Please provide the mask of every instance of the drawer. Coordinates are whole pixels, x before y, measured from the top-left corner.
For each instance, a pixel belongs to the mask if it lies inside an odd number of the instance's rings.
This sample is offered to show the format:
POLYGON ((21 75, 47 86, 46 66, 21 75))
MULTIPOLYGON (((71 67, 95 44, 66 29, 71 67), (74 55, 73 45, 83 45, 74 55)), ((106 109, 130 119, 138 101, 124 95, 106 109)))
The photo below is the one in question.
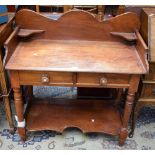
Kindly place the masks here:
POLYGON ((92 86, 90 87, 94 86, 101 87, 111 86, 115 87, 117 84, 118 88, 120 85, 120 87, 129 86, 130 76, 130 75, 114 74, 109 74, 95 73, 91 74, 93 73, 78 73, 77 76, 77 87, 78 85, 85 86, 92 86))
POLYGON ((127 87, 129 86, 130 76, 131 75, 112 74, 91 73, 78 73, 60 72, 40 72, 20 71, 19 74, 20 84, 23 85, 46 85, 51 85, 70 86, 87 87, 107 87, 105 86, 112 87, 127 87))
POLYGON ((26 71, 28 72, 22 71, 19 72, 20 84, 27 84, 31 85, 31 84, 48 85, 57 85, 61 84, 62 86, 65 85, 72 85, 73 83, 73 77, 72 73, 56 72, 32 72, 26 71))
POLYGON ((153 99, 154 98, 155 100, 155 84, 143 84, 142 92, 141 93, 141 97, 144 98, 152 98, 153 99))

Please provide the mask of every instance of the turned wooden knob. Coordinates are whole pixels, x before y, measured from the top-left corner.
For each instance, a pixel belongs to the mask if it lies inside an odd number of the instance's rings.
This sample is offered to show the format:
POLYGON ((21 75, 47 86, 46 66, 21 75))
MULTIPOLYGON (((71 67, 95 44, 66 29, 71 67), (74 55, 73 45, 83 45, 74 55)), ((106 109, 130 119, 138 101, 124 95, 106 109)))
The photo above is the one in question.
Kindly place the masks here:
POLYGON ((107 84, 107 79, 103 77, 100 79, 100 84, 103 85, 107 84))
POLYGON ((49 76, 47 74, 43 74, 41 78, 42 83, 48 83, 49 81, 49 76))

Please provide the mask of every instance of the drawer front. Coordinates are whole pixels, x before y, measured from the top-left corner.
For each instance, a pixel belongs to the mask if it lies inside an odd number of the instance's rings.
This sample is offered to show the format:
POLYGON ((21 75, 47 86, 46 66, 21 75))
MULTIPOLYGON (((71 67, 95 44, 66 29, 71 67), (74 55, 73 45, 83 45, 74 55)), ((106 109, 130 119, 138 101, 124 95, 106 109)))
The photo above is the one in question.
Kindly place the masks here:
POLYGON ((144 84, 142 90, 141 97, 144 98, 150 98, 155 99, 155 84, 144 84))
POLYGON ((25 71, 21 71, 19 72, 20 84, 22 85, 26 85, 24 84, 31 85, 48 85, 73 86, 73 85, 79 87, 111 87, 128 87, 129 85, 130 79, 130 75, 112 74, 91 73, 77 73, 59 72, 32 72, 28 71, 24 72, 25 71))
POLYGON ((29 71, 25 72, 20 71, 19 73, 20 83, 21 84, 31 84, 48 85, 72 85, 73 83, 73 77, 72 73, 56 72, 27 72, 29 71))
POLYGON ((95 86, 100 87, 113 86, 113 87, 117 85, 118 87, 121 86, 119 87, 129 86, 130 76, 128 75, 114 74, 116 75, 112 74, 108 74, 94 73, 95 74, 89 73, 78 73, 77 76, 77 87, 78 85, 85 86, 95 86))

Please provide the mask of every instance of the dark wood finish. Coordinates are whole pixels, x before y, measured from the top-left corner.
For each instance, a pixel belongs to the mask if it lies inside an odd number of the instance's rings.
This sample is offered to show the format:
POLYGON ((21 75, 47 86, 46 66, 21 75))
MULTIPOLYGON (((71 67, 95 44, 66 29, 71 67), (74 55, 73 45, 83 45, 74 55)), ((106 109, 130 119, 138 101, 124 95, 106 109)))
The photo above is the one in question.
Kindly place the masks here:
POLYGON ((34 84, 37 85, 56 85, 61 86, 59 85, 68 86, 72 86, 74 81, 73 80, 73 73, 57 72, 29 72, 31 71, 27 72, 21 71, 19 73, 20 83, 22 86, 23 84, 30 85, 34 84), (44 78, 46 75, 47 81, 44 80, 44 78))
POLYGON ((134 76, 130 82, 131 87, 129 88, 126 99, 125 105, 125 109, 123 114, 123 118, 122 123, 123 121, 123 127, 121 128, 122 132, 121 131, 119 136, 120 136, 119 144, 122 145, 123 145, 125 139, 127 138, 128 134, 128 130, 127 128, 130 116, 130 112, 132 111, 132 107, 133 103, 134 103, 136 90, 138 89, 139 80, 138 79, 139 77, 138 76, 134 76))
MULTIPOLYGON (((104 98, 102 99, 107 98, 105 99, 109 98, 110 99, 114 98, 116 93, 117 93, 116 90, 104 88, 100 89, 102 88, 97 89, 99 88, 88 88, 78 87, 77 90, 77 97, 80 98, 104 98)), ((83 8, 82 8, 79 6, 64 5, 63 8, 64 8, 64 12, 66 12, 70 10, 77 9, 82 9, 87 11, 95 15, 96 18, 100 21, 104 20, 103 19, 105 6, 86 6, 83 8), (91 8, 88 8, 89 7, 91 8)), ((41 12, 39 8, 41 7, 37 5, 36 7, 36 11, 41 13, 46 16, 54 19, 58 19, 62 14, 63 13, 53 13, 53 15, 51 11, 50 13, 41 12)))
POLYGON ((46 32, 41 35, 36 36, 37 39, 41 39, 60 40, 80 40, 101 41, 114 41, 118 42, 119 40, 120 39, 114 37, 109 33, 112 32, 133 32, 137 31, 135 30, 140 28, 140 22, 138 16, 133 13, 127 13, 123 15, 118 16, 107 21, 99 22, 97 22, 95 16, 85 11, 78 11, 78 10, 66 12, 57 20, 52 20, 43 16, 38 14, 38 13, 34 14, 34 12, 30 10, 27 10, 27 11, 23 9, 16 14, 16 24, 21 26, 20 27, 20 28, 25 29, 37 29, 46 30, 44 31, 46 32), (29 20, 32 19, 34 20, 29 20), (43 23, 45 24, 40 24, 43 23))
POLYGON ((27 120, 28 124, 27 125, 28 130, 32 131, 43 130, 48 130, 52 129, 56 131, 61 132, 68 127, 77 127, 83 131, 84 132, 101 132, 108 133, 114 135, 118 135, 120 131, 121 125, 122 127, 121 117, 119 112, 117 108, 112 104, 107 103, 101 100, 72 100, 56 99, 52 99, 48 101, 44 100, 34 100, 32 106, 31 104, 30 109, 28 113, 27 120), (42 117, 42 113, 44 113, 44 117, 42 117), (111 124, 107 123, 111 121, 111 124))
POLYGON ((124 73, 128 74, 132 73, 137 74, 141 74, 146 73, 147 69, 141 61, 139 55, 137 55, 136 48, 132 46, 127 45, 120 42, 111 42, 107 41, 105 42, 97 41, 63 40, 50 40, 37 39, 27 42, 20 42, 15 50, 13 55, 10 59, 9 63, 6 65, 6 69, 16 70, 18 67, 18 70, 31 70, 58 71, 79 72, 96 72, 105 73, 103 72, 110 73, 124 73), (114 58, 115 64, 110 64, 114 58), (42 62, 43 56, 46 61, 42 62), (54 61, 58 59, 60 61, 54 61), (121 67, 125 65, 127 67, 121 67), (43 52, 42 47, 44 50, 43 52), (110 61, 108 60, 113 59, 110 61), (125 60, 128 59, 128 61, 125 60), (127 62, 130 61, 130 63, 127 62), (134 66, 134 71, 133 69, 134 66))
MULTIPOLYGON (((104 88, 100 89, 102 88, 97 89, 99 88, 88 88, 78 87, 77 90, 77 97, 80 98, 101 98, 99 99, 104 98, 102 99, 107 98, 105 99, 109 98, 110 99, 115 98, 115 94, 117 93, 116 90, 104 88)), ((96 8, 90 8, 90 9, 86 7, 82 9, 85 9, 83 10, 87 9, 86 11, 90 12, 91 13, 95 14, 96 18, 100 21, 103 21, 104 12, 105 8, 105 6, 92 6, 96 8)), ((62 14, 60 13, 56 13, 58 14, 54 13, 55 14, 49 13, 43 13, 42 11, 42 14, 49 17, 54 19, 58 19, 62 14)), ((62 7, 64 8, 64 12, 77 8, 77 6, 73 6, 65 5, 62 7)), ((36 6, 37 9, 40 6, 36 6)), ((89 5, 88 7, 90 7, 89 5)))
POLYGON ((13 26, 12 26, 14 19, 14 15, 12 14, 7 14, 9 15, 9 19, 8 23, 0 25, 0 84, 1 90, 0 94, 3 95, 4 95, 3 100, 4 105, 7 119, 10 127, 10 131, 13 132, 14 132, 14 124, 12 116, 11 105, 10 101, 9 96, 6 95, 9 95, 10 89, 10 83, 9 83, 7 74, 4 69, 3 66, 4 48, 4 43, 9 36, 12 32, 13 30, 13 26))
MULTIPOLYGON (((88 105, 86 110, 79 107, 75 104, 72 112, 76 115, 71 114, 67 114, 67 118, 65 111, 60 107, 61 113, 57 119, 61 121, 55 121, 51 124, 45 121, 48 115, 50 120, 52 120, 53 111, 58 111, 59 102, 54 108, 49 108, 50 105, 46 106, 33 104, 27 118, 28 118, 26 122, 30 129, 39 130, 46 129, 62 131, 65 128, 73 125, 78 127, 85 131, 101 131, 111 134, 119 135, 119 144, 123 145, 128 133, 128 122, 130 115, 135 93, 137 92, 140 75, 148 73, 148 64, 145 55, 148 52, 145 44, 137 30, 139 29, 140 23, 138 18, 135 14, 129 13, 101 22, 97 21, 93 15, 87 12, 81 11, 71 11, 64 14, 56 21, 50 19, 32 11, 23 10, 16 13, 16 23, 18 27, 7 41, 5 45, 8 56, 6 56, 6 69, 10 71, 11 82, 15 93, 14 95, 17 115, 22 123, 24 121, 23 106, 23 102, 20 89, 21 85, 45 85, 50 86, 54 85, 67 86, 88 87, 119 88, 127 88, 128 92, 127 99, 125 103, 125 107, 120 122, 120 115, 119 110, 114 110, 110 108, 110 103, 104 107, 107 109, 95 108, 98 105, 94 106, 94 110, 101 110, 101 112, 96 112, 94 117, 97 119, 102 118, 103 124, 102 126, 100 120, 96 126, 86 125, 86 120, 91 118, 93 113, 94 114, 88 105), (120 39, 111 35, 110 32, 136 33, 137 39, 137 43, 132 45, 126 43, 120 39), (43 30, 46 32, 23 39, 18 36, 19 29, 24 29, 43 30), (34 114, 40 114, 39 106, 44 106, 41 109, 47 111, 41 117, 43 118, 37 123, 31 123, 31 118, 35 119, 34 114), (80 122, 76 119, 83 116, 80 122), (64 117, 63 121, 59 119, 64 117), (111 119, 116 121, 107 121, 111 119)), ((20 137, 25 140, 25 127, 23 126, 19 131, 20 137)), ((72 105, 69 105, 66 110, 72 109, 72 105)), ((67 105, 70 103, 69 100, 67 105)))
MULTIPOLYGON (((13 88, 14 94, 14 99, 16 110, 17 115, 19 123, 20 122, 24 121, 24 108, 22 96, 20 88, 13 88), (22 108, 22 112, 21 110, 22 108)), ((18 127, 18 132, 20 135, 22 139, 22 140, 26 140, 26 138, 25 129, 21 127, 18 127)))
POLYGON ((93 86, 98 87, 107 87, 105 86, 111 87, 115 87, 115 85, 119 86, 121 89, 121 85, 122 86, 126 85, 127 87, 129 86, 130 76, 126 75, 116 74, 115 75, 111 74, 105 74, 101 73, 103 74, 95 73, 97 74, 87 73, 78 73, 77 78, 78 76, 77 81, 77 86, 79 85, 90 87, 88 86, 93 87, 93 86), (123 76, 123 78, 121 79, 118 77, 123 76))
POLYGON ((117 87, 121 88, 125 86, 128 87, 130 82, 130 76, 126 75, 116 74, 115 75, 111 74, 91 73, 76 73, 78 74, 67 72, 69 73, 63 72, 50 72, 40 71, 36 72, 24 71, 20 71, 18 72, 20 80, 19 84, 20 83, 22 85, 33 85, 31 84, 40 85, 49 85, 62 86, 60 85, 67 86, 72 86, 72 85, 80 87, 104 87, 115 88, 116 84, 117 86, 117 87), (103 77, 104 78, 107 80, 106 83, 102 83, 101 81, 103 77), (124 77, 121 79, 119 79, 120 76, 124 77), (48 80, 44 80, 44 77, 48 78, 46 79, 48 80), (75 79, 74 81, 74 77, 75 75, 75 79))

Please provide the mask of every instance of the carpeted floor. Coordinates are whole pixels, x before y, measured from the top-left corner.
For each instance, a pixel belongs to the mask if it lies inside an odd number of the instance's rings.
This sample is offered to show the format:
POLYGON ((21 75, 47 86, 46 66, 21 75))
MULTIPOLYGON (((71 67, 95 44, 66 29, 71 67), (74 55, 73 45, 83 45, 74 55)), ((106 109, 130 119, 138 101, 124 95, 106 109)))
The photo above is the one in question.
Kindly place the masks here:
MULTIPOLYGON (((0 149, 3 150, 20 149, 38 150, 42 149, 47 150, 54 149, 58 150, 67 149, 93 150, 116 149, 132 149, 149 150, 147 149, 155 150, 155 108, 143 108, 137 122, 135 133, 133 138, 127 138, 124 146, 119 148, 118 144, 118 137, 111 136, 104 134, 94 133, 84 134, 76 128, 69 128, 65 130, 62 134, 50 131, 34 132, 29 132, 27 142, 23 143, 16 132, 13 136, 9 132, 9 127, 6 119, 5 114, 4 108, 2 104, 0 104, 0 149)), ((54 87, 34 87, 34 93, 35 97, 55 97, 72 98, 76 97, 76 88, 54 87)), ((15 105, 12 105, 13 110, 15 105)), ((14 109, 13 112, 14 114, 14 109)))

